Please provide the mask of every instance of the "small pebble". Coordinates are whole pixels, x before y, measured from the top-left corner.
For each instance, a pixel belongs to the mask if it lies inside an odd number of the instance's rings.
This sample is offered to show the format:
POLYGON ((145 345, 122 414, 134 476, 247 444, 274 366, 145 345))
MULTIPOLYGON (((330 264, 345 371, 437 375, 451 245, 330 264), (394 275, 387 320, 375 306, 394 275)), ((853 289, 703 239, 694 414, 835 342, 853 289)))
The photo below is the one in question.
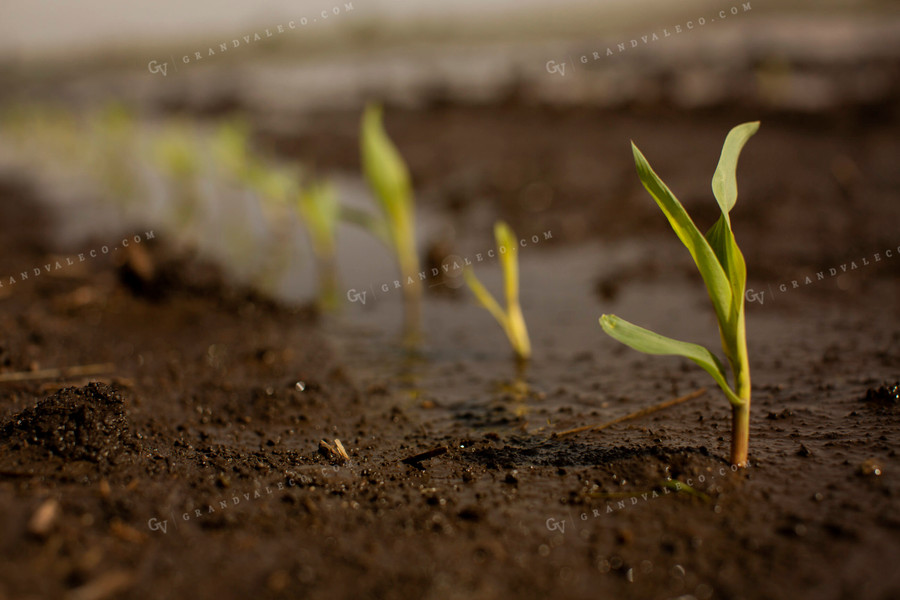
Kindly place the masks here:
POLYGON ((48 499, 36 510, 28 524, 28 529, 33 535, 44 536, 50 531, 58 516, 59 512, 59 503, 54 499, 48 499))

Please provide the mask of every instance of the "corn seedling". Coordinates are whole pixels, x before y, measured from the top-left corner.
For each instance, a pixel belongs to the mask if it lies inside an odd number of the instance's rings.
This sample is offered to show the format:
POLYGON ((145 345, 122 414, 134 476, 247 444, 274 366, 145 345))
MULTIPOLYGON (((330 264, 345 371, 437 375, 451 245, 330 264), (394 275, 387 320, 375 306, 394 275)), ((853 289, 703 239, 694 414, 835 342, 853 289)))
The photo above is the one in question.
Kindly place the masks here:
POLYGON ((198 145, 190 128, 183 123, 172 123, 166 125, 162 130, 151 142, 150 150, 152 162, 171 183, 174 187, 173 200, 173 213, 175 226, 179 232, 184 233, 191 225, 198 215, 200 200, 198 185, 198 178, 202 167, 198 145))
MULTIPOLYGON (((303 188, 300 183, 301 174, 297 169, 272 166, 251 153, 249 127, 243 121, 233 120, 219 126, 214 138, 213 154, 218 169, 260 200, 263 209, 275 218, 270 217, 276 230, 283 224, 283 210, 286 206, 297 211, 310 237, 312 248, 316 258, 319 277, 319 307, 330 311, 337 307, 337 282, 335 256, 336 247, 335 234, 340 209, 333 188, 325 183, 315 183, 303 188)), ((279 264, 286 264, 289 260, 284 243, 279 245, 274 251, 279 264)))
POLYGON ((242 121, 234 119, 222 123, 216 129, 210 142, 210 148, 218 177, 245 185, 254 179, 255 173, 254 162, 249 150, 249 127, 242 121))
POLYGON ((712 182, 712 191, 723 214, 704 236, 697 228, 680 202, 656 174, 638 148, 631 143, 638 174, 644 186, 662 210, 676 234, 689 251, 704 281, 715 310, 723 349, 731 367, 735 387, 729 386, 723 364, 713 353, 700 345, 674 340, 637 326, 613 315, 602 315, 600 325, 609 336, 639 351, 650 354, 683 356, 695 362, 712 376, 732 405, 732 433, 731 460, 734 465, 746 467, 749 438, 749 416, 751 388, 745 329, 744 293, 746 281, 746 264, 732 233, 729 214, 737 199, 736 169, 740 152, 746 142, 758 130, 759 122, 749 122, 733 128, 726 138, 712 182))
MULTIPOLYGON (((293 260, 297 239, 294 220, 287 218, 288 212, 297 211, 297 201, 301 192, 299 170, 294 168, 274 167, 263 166, 261 162, 257 174, 247 183, 253 196, 258 199, 258 206, 268 229, 271 233, 265 243, 265 265, 258 273, 258 284, 264 289, 275 289, 282 280, 293 260)), ((259 240, 250 240, 251 247, 259 244, 259 240)))
POLYGON ((419 261, 416 250, 413 192, 407 167, 398 151, 384 130, 380 106, 368 105, 364 112, 361 128, 361 157, 364 174, 379 203, 385 222, 383 228, 387 233, 396 256, 405 285, 403 285, 407 339, 414 338, 417 333, 420 319, 422 288, 418 275, 419 261))
POLYGON ((210 149, 215 169, 216 176, 241 186, 257 194, 261 200, 285 204, 293 195, 297 187, 297 179, 294 172, 272 168, 251 151, 250 127, 246 122, 238 119, 232 119, 222 123, 215 131, 210 141, 210 149))
POLYGON ((335 192, 332 186, 326 183, 311 183, 297 194, 297 209, 307 229, 318 265, 319 281, 319 304, 323 309, 332 310, 337 307, 337 283, 335 251, 336 247, 336 230, 340 209, 335 192))
POLYGON ((504 222, 496 222, 494 229, 503 274, 507 308, 503 310, 495 299, 476 277, 470 267, 463 270, 465 281, 481 305, 493 315, 505 332, 516 356, 521 361, 527 361, 530 357, 531 351, 528 333, 518 299, 519 287, 519 280, 516 237, 510 227, 504 222))

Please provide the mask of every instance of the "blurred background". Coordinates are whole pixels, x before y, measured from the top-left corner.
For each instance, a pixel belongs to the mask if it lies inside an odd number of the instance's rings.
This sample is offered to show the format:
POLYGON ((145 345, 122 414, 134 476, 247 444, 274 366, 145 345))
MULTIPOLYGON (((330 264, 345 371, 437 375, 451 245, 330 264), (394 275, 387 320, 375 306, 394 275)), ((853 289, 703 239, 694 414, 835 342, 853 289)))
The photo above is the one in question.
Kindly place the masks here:
MULTIPOLYGON (((291 207, 296 188, 327 180, 343 205, 363 209, 373 204, 359 173, 358 122, 366 102, 384 103, 387 128, 410 167, 417 195, 420 254, 435 264, 467 248, 491 246, 493 220, 503 217, 524 235, 553 230, 556 247, 664 229, 642 193, 629 161, 628 140, 637 139, 654 150, 653 165, 671 166, 666 180, 684 190, 683 202, 711 216, 704 195, 721 138, 737 122, 764 118, 773 148, 747 157, 763 171, 799 154, 809 173, 755 178, 748 190, 781 199, 776 208, 738 207, 770 235, 771 243, 749 250, 763 274, 791 252, 799 266, 836 259, 824 236, 798 246, 777 233, 782 225, 843 234, 854 222, 841 205, 822 201, 816 217, 808 217, 809 206, 790 199, 812 193, 825 178, 846 190, 866 179, 861 163, 884 168, 872 183, 877 198, 895 184, 893 128, 900 85, 900 4, 883 1, 790 2, 710 0, 670 3, 657 1, 513 0, 446 2, 398 0, 223 2, 77 2, 6 0, 0 10, 0 166, 7 181, 27 182, 39 202, 56 207, 59 251, 80 247, 89 235, 151 226, 215 259, 236 276, 281 297, 299 301, 313 294, 316 282, 302 217, 291 207), (873 156, 866 160, 850 151, 861 131, 873 156)), ((355 228, 341 228, 339 250, 342 279, 366 287, 393 278, 393 264, 376 240, 355 228)), ((865 219, 896 217, 893 204, 871 199, 865 219)))

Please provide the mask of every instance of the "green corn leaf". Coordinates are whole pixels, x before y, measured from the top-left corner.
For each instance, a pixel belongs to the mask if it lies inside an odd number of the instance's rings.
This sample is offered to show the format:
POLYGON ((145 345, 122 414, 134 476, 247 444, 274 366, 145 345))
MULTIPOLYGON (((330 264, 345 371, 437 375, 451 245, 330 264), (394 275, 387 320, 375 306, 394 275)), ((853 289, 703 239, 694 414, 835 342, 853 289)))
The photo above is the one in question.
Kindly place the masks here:
POLYGON ((724 349, 735 373, 737 372, 737 361, 745 346, 745 332, 743 323, 744 301, 744 292, 746 284, 746 266, 744 258, 724 215, 722 215, 707 233, 706 238, 713 249, 725 272, 730 284, 732 300, 732 310, 726 323, 720 323, 719 327, 724 349))
POLYGON ((465 268, 463 271, 464 278, 467 284, 479 302, 498 322, 508 335, 508 322, 506 314, 491 294, 476 277, 470 268, 465 268))
POLYGON ((494 230, 495 237, 498 247, 499 252, 501 247, 506 249, 500 253, 500 260, 504 275, 505 293, 508 306, 518 303, 519 276, 518 271, 517 248, 515 236, 510 227, 502 221, 498 221, 495 225, 494 230))
POLYGON ((684 208, 667 186, 660 180, 636 145, 631 143, 638 174, 644 186, 660 207, 678 237, 688 249, 703 278, 721 326, 726 329, 733 316, 733 302, 731 286, 725 271, 709 242, 697 228, 684 208))
POLYGON ((701 345, 671 339, 635 325, 614 315, 603 315, 600 319, 601 326, 606 333, 620 342, 627 345, 636 350, 649 354, 682 356, 693 361, 709 373, 720 387, 732 403, 740 404, 742 402, 729 387, 723 365, 715 355, 701 345))
POLYGON ((494 231, 495 237, 500 253, 500 260, 504 275, 504 283, 507 306, 507 333, 513 347, 520 359, 529 359, 531 352, 530 341, 518 298, 519 287, 518 250, 516 235, 505 222, 500 221, 495 224, 494 231), (503 247, 506 251, 500 251, 503 247))
POLYGON ((400 154, 385 132, 381 118, 381 109, 373 105, 367 105, 362 119, 360 140, 361 160, 365 177, 382 209, 393 248, 396 254, 402 276, 408 281, 413 278, 413 285, 404 286, 404 296, 406 311, 405 330, 408 343, 417 340, 420 321, 422 287, 420 281, 414 279, 419 269, 415 235, 415 224, 413 194, 408 170, 400 154))
POLYGON ((335 192, 332 186, 326 183, 313 183, 298 194, 297 201, 298 210, 308 226, 318 252, 333 253, 336 226, 340 209, 335 192))
POLYGON ((370 212, 353 207, 345 206, 340 206, 340 218, 344 221, 360 227, 370 232, 388 248, 392 248, 392 242, 390 228, 387 222, 381 217, 374 215, 370 212))
POLYGON ((496 300, 480 282, 469 268, 464 269, 463 274, 466 282, 478 300, 498 321, 506 334, 515 353, 520 360, 529 360, 531 353, 530 340, 518 297, 519 289, 519 278, 516 237, 511 228, 505 222, 499 221, 495 224, 494 231, 504 277, 504 283, 507 307, 505 312, 496 300))
POLYGON ((212 140, 211 151, 217 166, 228 176, 242 183, 246 183, 251 161, 249 150, 249 143, 250 134, 248 125, 244 121, 232 120, 221 124, 216 130, 212 140))
POLYGON ((746 266, 744 258, 731 229, 729 213, 736 203, 737 197, 736 169, 741 150, 751 136, 755 134, 759 127, 759 122, 749 122, 734 127, 726 137, 717 167, 711 182, 711 187, 722 212, 721 216, 705 236, 716 255, 729 280, 732 296, 732 311, 727 328, 720 328, 724 348, 735 372, 740 368, 737 364, 745 350, 745 335, 743 315, 746 280, 746 266))
POLYGON ((747 276, 745 260, 741 251, 729 226, 726 215, 722 215, 706 234, 706 238, 725 272, 730 285, 732 297, 732 312, 728 322, 732 323, 737 316, 743 309, 744 304, 743 299, 747 276))
POLYGON ((718 165, 711 182, 711 187, 722 212, 720 219, 706 234, 706 238, 714 250, 731 284, 733 298, 738 306, 743 306, 743 297, 746 280, 746 267, 744 259, 731 230, 729 213, 737 201, 736 169, 739 156, 743 147, 749 139, 759 129, 759 122, 749 122, 734 127, 729 133, 723 146, 718 165))
POLYGON ((391 226, 394 230, 395 242, 404 232, 396 230, 403 228, 408 216, 412 214, 412 191, 409 173, 401 155, 387 135, 383 127, 380 107, 369 105, 365 111, 362 124, 361 141, 361 150, 364 173, 389 220, 391 226))
POLYGON ((746 265, 741 251, 728 224, 727 217, 724 213, 708 231, 705 237, 712 248, 731 285, 734 302, 733 309, 742 306, 743 289, 746 282, 746 265))
POLYGON ((751 136, 755 134, 761 124, 757 121, 744 123, 731 129, 725 140, 718 164, 711 183, 713 193, 721 209, 723 215, 730 229, 729 212, 735 204, 738 196, 736 177, 736 170, 739 156, 742 149, 751 136))

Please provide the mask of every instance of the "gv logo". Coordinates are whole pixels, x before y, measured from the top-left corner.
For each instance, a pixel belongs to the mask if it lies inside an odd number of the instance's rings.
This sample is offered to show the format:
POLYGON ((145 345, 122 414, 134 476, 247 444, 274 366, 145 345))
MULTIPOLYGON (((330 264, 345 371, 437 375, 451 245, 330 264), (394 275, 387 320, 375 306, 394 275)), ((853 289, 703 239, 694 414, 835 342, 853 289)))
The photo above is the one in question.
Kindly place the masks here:
POLYGON ((366 301, 366 296, 367 292, 358 292, 354 289, 350 289, 347 293, 347 297, 349 301, 354 302, 359 301, 365 305, 366 301))
POLYGON ((149 72, 153 74, 162 72, 164 78, 167 74, 167 63, 165 62, 161 64, 157 63, 157 61, 153 60, 148 63, 148 68, 149 72))
POLYGON ((546 63, 546 68, 549 74, 558 73, 562 76, 565 76, 565 71, 566 63, 556 63, 556 61, 551 60, 546 63))
POLYGON ((565 525, 565 520, 557 521, 552 517, 547 519, 546 526, 550 532, 551 531, 557 530, 561 533, 564 533, 565 525))
POLYGON ((148 520, 148 525, 149 529, 153 531, 162 530, 164 534, 167 532, 167 520, 159 521, 155 517, 148 520))
POLYGON ((745 296, 748 302, 754 302, 758 301, 762 306, 764 303, 764 291, 756 293, 753 289, 749 289, 745 292, 745 296))

